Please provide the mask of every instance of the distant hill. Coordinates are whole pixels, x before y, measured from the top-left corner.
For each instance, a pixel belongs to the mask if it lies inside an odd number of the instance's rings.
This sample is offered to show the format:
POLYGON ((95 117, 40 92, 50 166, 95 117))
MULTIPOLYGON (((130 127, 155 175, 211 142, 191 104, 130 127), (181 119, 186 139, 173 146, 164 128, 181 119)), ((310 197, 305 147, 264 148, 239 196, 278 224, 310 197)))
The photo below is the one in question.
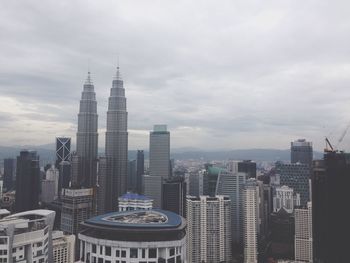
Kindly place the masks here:
MULTIPOLYGON (((192 159, 197 160, 201 159, 204 160, 227 160, 229 159, 242 160, 246 159, 258 161, 266 161, 270 162, 279 161, 290 161, 290 150, 266 149, 249 149, 227 150, 210 151, 198 150, 193 150, 188 148, 172 149, 171 158, 179 160, 185 160, 192 159)), ((53 163, 55 159, 55 152, 53 143, 48 145, 38 146, 20 146, 8 147, 0 146, 0 164, 4 158, 12 157, 15 158, 19 154, 20 150, 25 149, 36 150, 40 156, 41 164, 42 165, 49 163, 53 163)), ((128 157, 131 160, 136 159, 137 150, 129 150, 128 157)), ((322 159, 322 152, 314 152, 314 159, 322 159)), ((145 150, 145 159, 148 159, 148 152, 145 150)), ((99 152, 103 155, 104 149, 99 148, 99 152)))

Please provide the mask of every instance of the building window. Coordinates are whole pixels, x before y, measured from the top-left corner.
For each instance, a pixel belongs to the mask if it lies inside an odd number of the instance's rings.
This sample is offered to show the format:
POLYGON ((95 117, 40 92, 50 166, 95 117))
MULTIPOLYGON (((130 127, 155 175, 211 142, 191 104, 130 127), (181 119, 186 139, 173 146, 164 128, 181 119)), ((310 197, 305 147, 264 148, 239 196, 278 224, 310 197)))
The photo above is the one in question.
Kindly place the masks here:
POLYGON ((157 256, 157 249, 153 248, 150 248, 148 252, 149 255, 147 256, 150 258, 156 258, 157 256))
POLYGON ((145 258, 146 256, 146 249, 142 249, 142 258, 145 258))
POLYGON ((121 257, 124 258, 126 257, 126 250, 122 250, 121 253, 121 257))
POLYGON ((105 248, 105 255, 110 256, 111 256, 111 247, 107 246, 105 248))
POLYGON ((136 248, 131 248, 130 251, 130 258, 138 258, 138 249, 136 248))
POLYGON ((175 249, 174 248, 170 248, 169 251, 169 256, 173 256, 175 253, 175 249))
POLYGON ((94 244, 92 244, 92 253, 96 253, 96 245, 94 244))

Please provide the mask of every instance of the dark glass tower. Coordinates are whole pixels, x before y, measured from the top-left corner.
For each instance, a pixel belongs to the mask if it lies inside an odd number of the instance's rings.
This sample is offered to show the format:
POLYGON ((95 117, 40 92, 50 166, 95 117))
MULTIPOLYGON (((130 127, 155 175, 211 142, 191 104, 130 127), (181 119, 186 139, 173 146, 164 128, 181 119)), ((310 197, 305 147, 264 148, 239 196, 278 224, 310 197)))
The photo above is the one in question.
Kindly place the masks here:
POLYGON ((348 253, 349 245, 347 241, 350 233, 350 214, 348 202, 349 196, 348 192, 350 183, 350 154, 341 152, 326 152, 323 161, 314 161, 314 172, 312 178, 312 202, 313 246, 314 262, 319 263, 326 263, 333 262, 342 263, 349 262, 349 257, 348 253))
POLYGON ((113 81, 109 99, 107 115, 107 123, 105 153, 108 162, 107 177, 106 202, 106 212, 111 211, 115 211, 118 207, 118 197, 126 193, 127 189, 128 149, 127 115, 126 106, 125 90, 123 86, 123 81, 120 74, 119 67, 117 67, 116 75, 113 81))
POLYGON ((78 115, 78 126, 77 139, 76 154, 79 158, 77 163, 79 167, 74 167, 73 172, 76 171, 73 175, 73 185, 77 187, 93 187, 96 185, 97 169, 98 140, 98 126, 97 103, 93 84, 90 76, 90 72, 88 72, 88 76, 84 86, 80 102, 80 107, 78 115))
POLYGON ((309 142, 304 139, 298 139, 297 141, 291 142, 291 163, 295 163, 299 162, 303 164, 307 164, 310 168, 312 166, 313 156, 313 149, 312 142, 309 142))
POLYGON ((16 163, 16 160, 13 158, 6 158, 8 159, 4 159, 4 182, 3 186, 6 191, 8 191, 14 188, 15 184, 16 163))
POLYGON ((143 193, 142 180, 142 176, 144 173, 144 151, 142 150, 138 150, 137 153, 137 167, 136 174, 137 192, 138 194, 142 194, 143 193))
POLYGON ((56 167, 59 171, 58 195, 60 198, 62 188, 68 188, 71 180, 71 162, 70 164, 71 158, 71 138, 67 137, 56 137, 56 164, 55 162, 56 167))
POLYGON ((16 212, 20 212, 30 210, 37 209, 39 205, 40 183, 40 176, 39 157, 35 151, 22 150, 17 158, 16 185, 15 208, 16 212))
POLYGON ((168 179, 167 179, 163 182, 162 201, 162 209, 166 210, 171 211, 184 217, 186 217, 186 184, 183 177, 173 177, 168 179))

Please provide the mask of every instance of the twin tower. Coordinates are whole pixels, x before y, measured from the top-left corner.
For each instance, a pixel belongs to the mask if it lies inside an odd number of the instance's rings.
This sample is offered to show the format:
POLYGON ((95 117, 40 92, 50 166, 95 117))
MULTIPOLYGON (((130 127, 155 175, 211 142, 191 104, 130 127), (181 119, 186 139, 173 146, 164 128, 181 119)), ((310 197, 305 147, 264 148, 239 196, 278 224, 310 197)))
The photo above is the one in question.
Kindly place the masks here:
POLYGON ((98 120, 96 96, 93 83, 89 72, 85 83, 80 102, 80 106, 78 116, 78 124, 76 152, 72 157, 72 187, 77 188, 91 188, 95 189, 96 202, 97 206, 96 209, 101 213, 112 211, 116 211, 117 205, 118 197, 125 193, 127 189, 128 140, 126 103, 125 90, 123 86, 123 81, 120 74, 119 67, 117 67, 116 75, 113 80, 108 103, 107 122, 105 145, 105 157, 98 157, 98 120))

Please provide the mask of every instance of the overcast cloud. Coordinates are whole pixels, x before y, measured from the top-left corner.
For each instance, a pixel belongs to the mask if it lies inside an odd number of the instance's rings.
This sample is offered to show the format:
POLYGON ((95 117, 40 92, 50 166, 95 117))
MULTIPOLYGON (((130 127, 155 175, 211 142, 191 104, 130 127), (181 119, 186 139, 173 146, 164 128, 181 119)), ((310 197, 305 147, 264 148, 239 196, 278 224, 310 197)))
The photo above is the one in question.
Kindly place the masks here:
MULTIPOLYGON (((115 69, 118 54, 128 102, 129 122, 129 149, 148 148, 148 135, 154 123, 167 123, 170 131, 172 148, 193 147, 204 149, 288 148, 290 141, 301 137, 313 141, 316 149, 323 149, 325 136, 329 136, 335 144, 350 120, 350 1, 263 1, 257 0, 199 1, 85 1, 0 1, 0 145, 46 144, 54 142, 55 136, 66 135, 75 139, 79 101, 83 83, 90 65, 98 101, 100 136, 99 145, 103 147, 108 95, 115 69)), ((350 150, 350 133, 344 140, 340 147, 350 150)))

